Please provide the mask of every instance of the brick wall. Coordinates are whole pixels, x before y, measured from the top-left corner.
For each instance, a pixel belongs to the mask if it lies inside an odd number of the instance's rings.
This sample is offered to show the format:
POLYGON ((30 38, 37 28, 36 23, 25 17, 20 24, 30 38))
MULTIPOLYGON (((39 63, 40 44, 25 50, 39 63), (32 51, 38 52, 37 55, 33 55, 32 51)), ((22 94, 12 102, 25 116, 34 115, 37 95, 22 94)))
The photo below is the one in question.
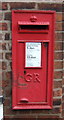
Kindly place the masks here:
POLYGON ((62 87, 63 91, 62 94, 63 92, 62 97, 62 107, 63 111, 62 109, 62 115, 64 119, 64 1, 62 7, 62 13, 63 11, 62 16, 62 34, 63 46, 63 76, 62 87))
MULTIPOLYGON (((2 95, 2 48, 1 44, 2 40, 2 23, 0 23, 0 98, 2 95)), ((1 9, 0 16, 0 21, 2 21, 2 9, 1 11, 2 7, 2 3, 0 1, 0 11, 1 9)))
MULTIPOLYGON (((2 66, 2 83, 4 99, 4 118, 20 118, 28 120, 37 120, 41 118, 41 119, 46 118, 62 118, 64 116, 64 112, 63 114, 64 108, 64 101, 63 103, 64 97, 64 92, 62 98, 62 89, 63 87, 63 93, 64 91, 63 71, 63 47, 62 30, 62 3, 52 3, 38 2, 40 3, 34 2, 3 2, 2 5, 2 11, 4 11, 0 13, 0 30, 2 29, 2 33, 0 32, 0 40, 1 38, 0 46, 2 46, 2 52, 0 49, 0 59, 4 58, 3 59, 2 66), (11 22, 12 24, 11 17, 11 11, 14 9, 25 9, 47 10, 55 10, 56 12, 56 19, 55 36, 55 42, 54 59, 54 72, 53 89, 53 109, 51 110, 12 110, 12 97, 11 99, 12 91, 11 92, 12 85, 12 67, 11 69, 12 61, 12 56, 11 58, 12 53, 11 51, 12 47, 12 43, 11 28, 11 22), (2 22, 2 28, 1 26, 1 20, 2 22), (63 108, 63 111, 62 110, 63 108)), ((64 18, 63 19, 64 21, 64 18)))

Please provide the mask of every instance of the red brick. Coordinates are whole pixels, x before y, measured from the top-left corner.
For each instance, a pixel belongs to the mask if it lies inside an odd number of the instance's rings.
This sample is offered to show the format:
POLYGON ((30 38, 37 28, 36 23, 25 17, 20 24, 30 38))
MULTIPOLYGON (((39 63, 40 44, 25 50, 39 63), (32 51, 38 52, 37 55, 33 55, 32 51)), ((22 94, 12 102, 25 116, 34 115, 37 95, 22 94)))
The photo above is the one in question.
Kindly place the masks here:
POLYGON ((2 8, 2 2, 0 0, 0 11, 2 8))
POLYGON ((54 106, 61 105, 62 100, 60 99, 55 99, 54 98, 53 103, 54 106))
POLYGON ((2 80, 2 70, 0 70, 0 80, 2 80))
POLYGON ((62 41, 62 33, 55 33, 55 41, 62 41))
POLYGON ((44 114, 44 115, 49 113, 49 110, 44 110, 46 109, 40 110, 41 109, 37 110, 34 109, 34 112, 32 109, 31 113, 34 114, 44 114))
POLYGON ((10 119, 8 120, 10 120, 11 116, 5 115, 3 116, 4 120, 10 119))
POLYGON ((54 64, 54 69, 62 69, 63 67, 63 62, 61 61, 55 61, 54 64))
MULTIPOLYGON (((62 79, 62 85, 64 85, 64 78, 62 79)), ((64 77, 64 76, 63 76, 64 77)))
POLYGON ((55 71, 54 74, 54 79, 62 79, 62 73, 63 75, 62 71, 55 71))
POLYGON ((0 80, 0 87, 2 87, 2 80, 0 80))
POLYGON ((63 71, 63 77, 64 75, 64 69, 63 71))
POLYGON ((3 55, 4 54, 0 53, 0 59, 3 59, 3 55))
POLYGON ((6 79, 8 80, 12 78, 12 73, 10 72, 6 72, 6 79))
POLYGON ((55 27, 56 31, 62 31, 62 22, 57 22, 59 23, 56 23, 55 27))
POLYGON ((9 106, 10 104, 10 99, 6 98, 4 100, 4 106, 9 106))
MULTIPOLYGON (((7 43, 3 42, 2 45, 2 49, 5 50, 7 49, 10 50, 12 49, 11 46, 12 48, 11 43, 7 43)), ((1 43, 0 42, 0 44, 1 44, 1 43)))
MULTIPOLYGON (((10 108, 10 104, 8 108, 7 105, 4 109, 4 115, 9 115, 11 119, 11 115, 14 115, 14 113, 16 117, 17 115, 17 111, 13 111, 11 107, 10 108)), ((13 118, 14 118, 14 117, 13 116, 13 118)))
POLYGON ((62 8, 62 12, 64 12, 64 2, 63 0, 62 8))
POLYGON ((2 70, 2 62, 0 60, 0 70, 2 70))
POLYGON ((30 115, 30 110, 19 110, 15 111, 17 110, 11 110, 13 109, 9 106, 8 108, 7 105, 4 109, 4 113, 5 115, 9 115, 11 119, 12 118, 16 118, 14 119, 19 118, 26 118, 24 119, 34 118, 34 115, 30 115), (13 115, 15 116, 10 116, 13 115), (24 111, 24 112, 23 113, 23 111, 24 111), (21 114, 18 114, 19 113, 21 114))
POLYGON ((4 34, 0 33, 0 40, 3 40, 3 35, 4 34))
POLYGON ((12 18, 11 12, 6 12, 4 18, 4 20, 10 20, 11 22, 11 16, 12 18))
POLYGON ((62 19, 64 22, 64 12, 62 12, 62 19))
POLYGON ((12 70, 12 62, 10 62, 10 67, 12 70))
POLYGON ((6 71, 2 71, 2 80, 7 80, 6 75, 6 71))
MULTIPOLYGON (((5 90, 5 96, 7 97, 11 97, 12 90, 9 88, 5 90)), ((8 86, 7 85, 7 87, 8 87, 8 86)))
POLYGON ((62 97, 62 101, 64 102, 64 94, 62 97))
POLYGON ((63 53, 61 52, 55 52, 54 55, 54 59, 57 60, 62 60, 63 58, 63 53))
POLYGON ((5 50, 6 50, 6 43, 3 42, 2 45, 2 49, 5 50))
POLYGON ((64 42, 64 33, 62 33, 62 39, 64 42))
POLYGON ((59 118, 59 115, 44 115, 46 116, 42 115, 38 115, 38 119, 36 120, 60 120, 56 118, 59 118))
POLYGON ((53 87, 56 88, 62 88, 62 81, 54 81, 53 87))
POLYGON ((63 69, 64 67, 64 60, 63 62, 63 69))
POLYGON ((62 104, 62 109, 64 109, 64 101, 62 104))
POLYGON ((62 44, 63 46, 62 42, 55 42, 55 44, 54 49, 57 50, 62 50, 62 44))
POLYGON ((8 86, 9 85, 9 81, 7 80, 2 80, 2 87, 4 88, 8 86))
POLYGON ((8 43, 8 50, 12 50, 12 46, 11 43, 8 43))
POLYGON ((64 111, 63 109, 62 113, 63 119, 64 117, 64 111))
POLYGON ((0 23, 0 30, 2 30, 2 23, 0 23))
POLYGON ((0 22, 2 19, 3 15, 4 14, 0 13, 0 22))
POLYGON ((10 9, 31 9, 35 8, 35 3, 33 2, 27 3, 29 2, 24 3, 26 2, 11 2, 9 3, 10 5, 10 9))
POLYGON ((2 69, 5 70, 7 69, 7 63, 6 62, 2 62, 2 69))
POLYGON ((12 58, 12 57, 11 53, 6 53, 5 58, 9 60, 13 59, 12 58))
POLYGON ((0 50, 2 50, 2 43, 0 43, 0 50))
POLYGON ((46 3, 48 4, 40 2, 39 4, 38 2, 38 8, 42 10, 54 10, 58 12, 62 12, 62 4, 55 4, 51 3, 53 4, 50 4, 46 3))
POLYGON ((60 90, 55 90, 53 93, 54 98, 55 97, 60 96, 62 96, 62 89, 58 89, 60 90))
POLYGON ((10 72, 3 71, 2 74, 2 80, 11 80, 12 76, 12 73, 10 72))
POLYGON ((2 23, 2 30, 7 30, 8 29, 7 24, 8 23, 2 23))
POLYGON ((7 30, 7 23, 0 23, 0 30, 7 30))
POLYGON ((19 117, 17 114, 14 116, 9 116, 5 115, 4 118, 5 116, 4 120, 6 120, 8 117, 8 119, 17 120, 15 119, 20 120, 38 120, 36 116, 37 115, 21 115, 21 113, 19 117))
POLYGON ((2 10, 7 10, 8 8, 7 4, 8 3, 4 2, 2 4, 2 10))
POLYGON ((62 21, 62 12, 60 13, 61 12, 57 13, 56 14, 56 21, 58 22, 62 21))
POLYGON ((62 24, 62 29, 64 32, 64 21, 62 24))
POLYGON ((62 87, 62 92, 64 95, 64 87, 62 87))
POLYGON ((3 94, 3 91, 1 87, 0 88, 0 96, 4 95, 3 94))
POLYGON ((5 40, 9 40, 10 38, 10 33, 6 33, 5 36, 5 40))
MULTIPOLYGON (((63 61, 64 59, 64 51, 63 53, 63 61)), ((64 49, 63 48, 63 50, 64 50, 64 49)), ((64 68, 64 65, 63 66, 64 68)))

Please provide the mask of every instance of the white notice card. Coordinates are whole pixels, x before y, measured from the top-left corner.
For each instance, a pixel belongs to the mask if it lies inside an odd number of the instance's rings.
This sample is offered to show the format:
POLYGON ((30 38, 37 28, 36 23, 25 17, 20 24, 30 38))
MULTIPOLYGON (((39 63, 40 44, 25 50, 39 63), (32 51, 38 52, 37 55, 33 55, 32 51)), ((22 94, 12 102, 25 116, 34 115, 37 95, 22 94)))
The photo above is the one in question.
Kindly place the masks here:
POLYGON ((25 49, 26 47, 25 51, 26 55, 25 53, 25 67, 41 67, 41 43, 27 42, 26 45, 25 49))

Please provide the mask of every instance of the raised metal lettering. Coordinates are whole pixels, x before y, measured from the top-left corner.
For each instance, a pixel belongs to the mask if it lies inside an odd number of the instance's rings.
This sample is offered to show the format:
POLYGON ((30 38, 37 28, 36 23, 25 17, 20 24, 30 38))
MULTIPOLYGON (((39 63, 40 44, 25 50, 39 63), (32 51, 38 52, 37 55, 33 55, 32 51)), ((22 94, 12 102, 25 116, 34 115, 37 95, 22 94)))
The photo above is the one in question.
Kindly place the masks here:
POLYGON ((31 82, 32 78, 32 74, 28 73, 27 73, 25 77, 25 79, 27 82, 31 82))

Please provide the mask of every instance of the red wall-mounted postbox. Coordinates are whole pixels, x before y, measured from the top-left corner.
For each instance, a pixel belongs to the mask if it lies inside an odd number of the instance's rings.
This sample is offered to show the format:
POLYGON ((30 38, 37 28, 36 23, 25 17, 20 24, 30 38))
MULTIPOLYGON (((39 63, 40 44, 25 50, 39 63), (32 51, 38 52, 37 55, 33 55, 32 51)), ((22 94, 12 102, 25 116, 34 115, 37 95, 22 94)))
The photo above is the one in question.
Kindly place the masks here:
POLYGON ((13 109, 51 109, 52 107, 52 91, 53 73, 53 61, 54 35, 54 30, 55 16, 55 12, 53 11, 41 11, 17 10, 13 10, 12 13, 12 71, 13 78, 12 97, 12 105, 13 109))

